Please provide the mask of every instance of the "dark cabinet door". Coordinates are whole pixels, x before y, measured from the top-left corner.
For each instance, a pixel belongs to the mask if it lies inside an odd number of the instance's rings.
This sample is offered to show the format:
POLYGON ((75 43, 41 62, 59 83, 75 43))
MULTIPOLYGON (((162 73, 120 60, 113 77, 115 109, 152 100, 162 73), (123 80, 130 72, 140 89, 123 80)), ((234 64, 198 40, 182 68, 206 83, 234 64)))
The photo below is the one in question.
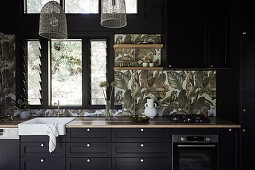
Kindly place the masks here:
POLYGON ((66 170, 111 170, 111 158, 67 158, 66 161, 66 170))
POLYGON ((208 34, 209 32, 208 43, 209 67, 214 68, 224 68, 229 67, 229 41, 228 43, 229 35, 229 16, 228 11, 229 5, 227 0, 212 0, 208 1, 209 12, 208 23, 208 34))
POLYGON ((241 152, 242 150, 241 159, 241 169, 244 170, 248 170, 252 167, 254 166, 254 161, 255 145, 255 116, 254 112, 255 106, 255 95, 249 94, 252 96, 249 96, 243 97, 243 104, 242 121, 241 143, 241 152))
POLYGON ((58 169, 61 170, 65 170, 65 158, 21 158, 21 170, 54 170, 58 169))
POLYGON ((170 165, 171 159, 169 158, 113 158, 112 169, 115 170, 170 170, 170 165))
POLYGON ((3 139, 1 140, 0 141, 0 169, 3 170, 19 170, 19 140, 7 140, 3 139))
POLYGON ((253 169, 254 165, 255 157, 254 158, 255 148, 255 126, 254 124, 252 125, 243 125, 243 129, 241 133, 241 148, 242 152, 241 157, 241 170, 248 170, 253 169))
POLYGON ((219 134, 219 160, 219 169, 222 170, 227 169, 236 170, 237 168, 238 161, 237 158, 237 129, 220 129, 219 134))
POLYGON ((168 3, 167 36, 167 57, 168 67, 179 68, 201 68, 206 67, 207 50, 207 46, 206 42, 207 38, 207 16, 206 0, 170 0, 168 3))

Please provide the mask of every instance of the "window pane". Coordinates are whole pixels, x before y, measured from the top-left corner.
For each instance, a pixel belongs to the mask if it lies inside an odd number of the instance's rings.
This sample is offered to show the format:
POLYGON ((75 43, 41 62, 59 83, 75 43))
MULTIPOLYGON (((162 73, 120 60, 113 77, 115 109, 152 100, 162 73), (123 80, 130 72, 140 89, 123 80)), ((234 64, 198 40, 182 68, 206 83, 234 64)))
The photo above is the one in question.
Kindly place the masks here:
POLYGON ((107 48, 106 44, 107 44, 105 40, 92 40, 91 43, 91 104, 94 105, 104 105, 105 103, 105 101, 103 91, 101 87, 99 86, 100 82, 105 81, 106 81, 106 58, 107 54, 106 49, 107 48))
POLYGON ((82 40, 52 40, 52 44, 51 48, 52 52, 51 66, 52 96, 52 105, 57 105, 59 100, 60 105, 68 105, 66 106, 75 105, 82 105, 82 40))
POLYGON ((99 4, 99 0, 65 0, 65 12, 68 13, 98 13, 99 4))
POLYGON ((40 89, 41 89, 40 83, 41 79, 40 75, 41 71, 40 64, 41 66, 41 62, 40 57, 41 56, 40 51, 40 42, 35 40, 33 41, 27 41, 28 54, 27 58, 28 62, 28 73, 27 71, 28 77, 28 100, 30 105, 41 105, 40 99, 41 99, 40 89))
POLYGON ((127 0, 125 1, 126 5, 126 13, 132 13, 130 14, 134 13, 137 13, 137 0, 127 0))
MULTIPOLYGON (((24 9, 24 13, 40 13, 41 9, 41 8, 48 2, 52 0, 24 0, 24 5, 25 3, 24 9)), ((60 3, 60 0, 54 0, 59 3, 60 3)))

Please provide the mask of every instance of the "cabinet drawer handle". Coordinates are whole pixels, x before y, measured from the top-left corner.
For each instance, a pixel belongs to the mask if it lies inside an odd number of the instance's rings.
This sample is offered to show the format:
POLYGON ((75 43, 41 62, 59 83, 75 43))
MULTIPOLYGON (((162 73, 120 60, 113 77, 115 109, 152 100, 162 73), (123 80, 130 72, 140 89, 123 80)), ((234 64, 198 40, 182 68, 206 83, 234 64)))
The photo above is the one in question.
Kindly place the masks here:
POLYGON ((246 112, 246 109, 243 109, 243 112, 246 112))
POLYGON ((173 65, 169 65, 169 68, 173 67, 171 66, 173 65))
POLYGON ((215 66, 214 65, 210 65, 211 68, 215 66))
POLYGON ((144 147, 144 144, 142 143, 139 145, 142 147, 144 147))
POLYGON ((233 131, 231 130, 233 129, 228 129, 229 132, 233 131))
POLYGON ((144 159, 141 159, 140 162, 144 162, 144 159))
POLYGON ((42 147, 44 147, 44 144, 39 145, 42 147))
POLYGON ((143 130, 145 129, 140 129, 141 132, 145 131, 143 130))
POLYGON ((41 159, 40 162, 43 163, 44 161, 44 159, 41 159))
POLYGON ((89 143, 85 146, 90 147, 90 144, 89 143))
POLYGON ((92 161, 89 159, 87 159, 87 162, 90 163, 92 161))
POLYGON ((87 128, 87 132, 90 132, 90 128, 87 128))

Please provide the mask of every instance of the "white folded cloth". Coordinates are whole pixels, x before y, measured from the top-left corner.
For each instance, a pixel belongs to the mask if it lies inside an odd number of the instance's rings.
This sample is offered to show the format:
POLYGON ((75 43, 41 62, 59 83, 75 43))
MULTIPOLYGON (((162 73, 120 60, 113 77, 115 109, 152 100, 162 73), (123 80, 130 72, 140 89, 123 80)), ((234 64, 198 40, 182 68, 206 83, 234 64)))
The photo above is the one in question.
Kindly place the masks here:
POLYGON ((57 124, 53 123, 49 123, 48 125, 47 123, 47 128, 46 132, 49 137, 49 151, 50 153, 54 151, 56 147, 56 136, 57 138, 59 134, 58 133, 58 129, 57 124))

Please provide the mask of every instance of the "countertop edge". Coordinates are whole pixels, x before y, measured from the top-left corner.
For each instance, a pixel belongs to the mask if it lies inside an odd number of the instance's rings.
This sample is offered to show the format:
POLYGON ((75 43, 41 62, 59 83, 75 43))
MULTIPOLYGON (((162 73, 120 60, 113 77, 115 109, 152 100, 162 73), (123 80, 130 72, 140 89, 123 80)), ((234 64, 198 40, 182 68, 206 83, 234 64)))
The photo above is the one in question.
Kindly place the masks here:
POLYGON ((241 125, 66 125, 66 128, 241 128, 241 125))

